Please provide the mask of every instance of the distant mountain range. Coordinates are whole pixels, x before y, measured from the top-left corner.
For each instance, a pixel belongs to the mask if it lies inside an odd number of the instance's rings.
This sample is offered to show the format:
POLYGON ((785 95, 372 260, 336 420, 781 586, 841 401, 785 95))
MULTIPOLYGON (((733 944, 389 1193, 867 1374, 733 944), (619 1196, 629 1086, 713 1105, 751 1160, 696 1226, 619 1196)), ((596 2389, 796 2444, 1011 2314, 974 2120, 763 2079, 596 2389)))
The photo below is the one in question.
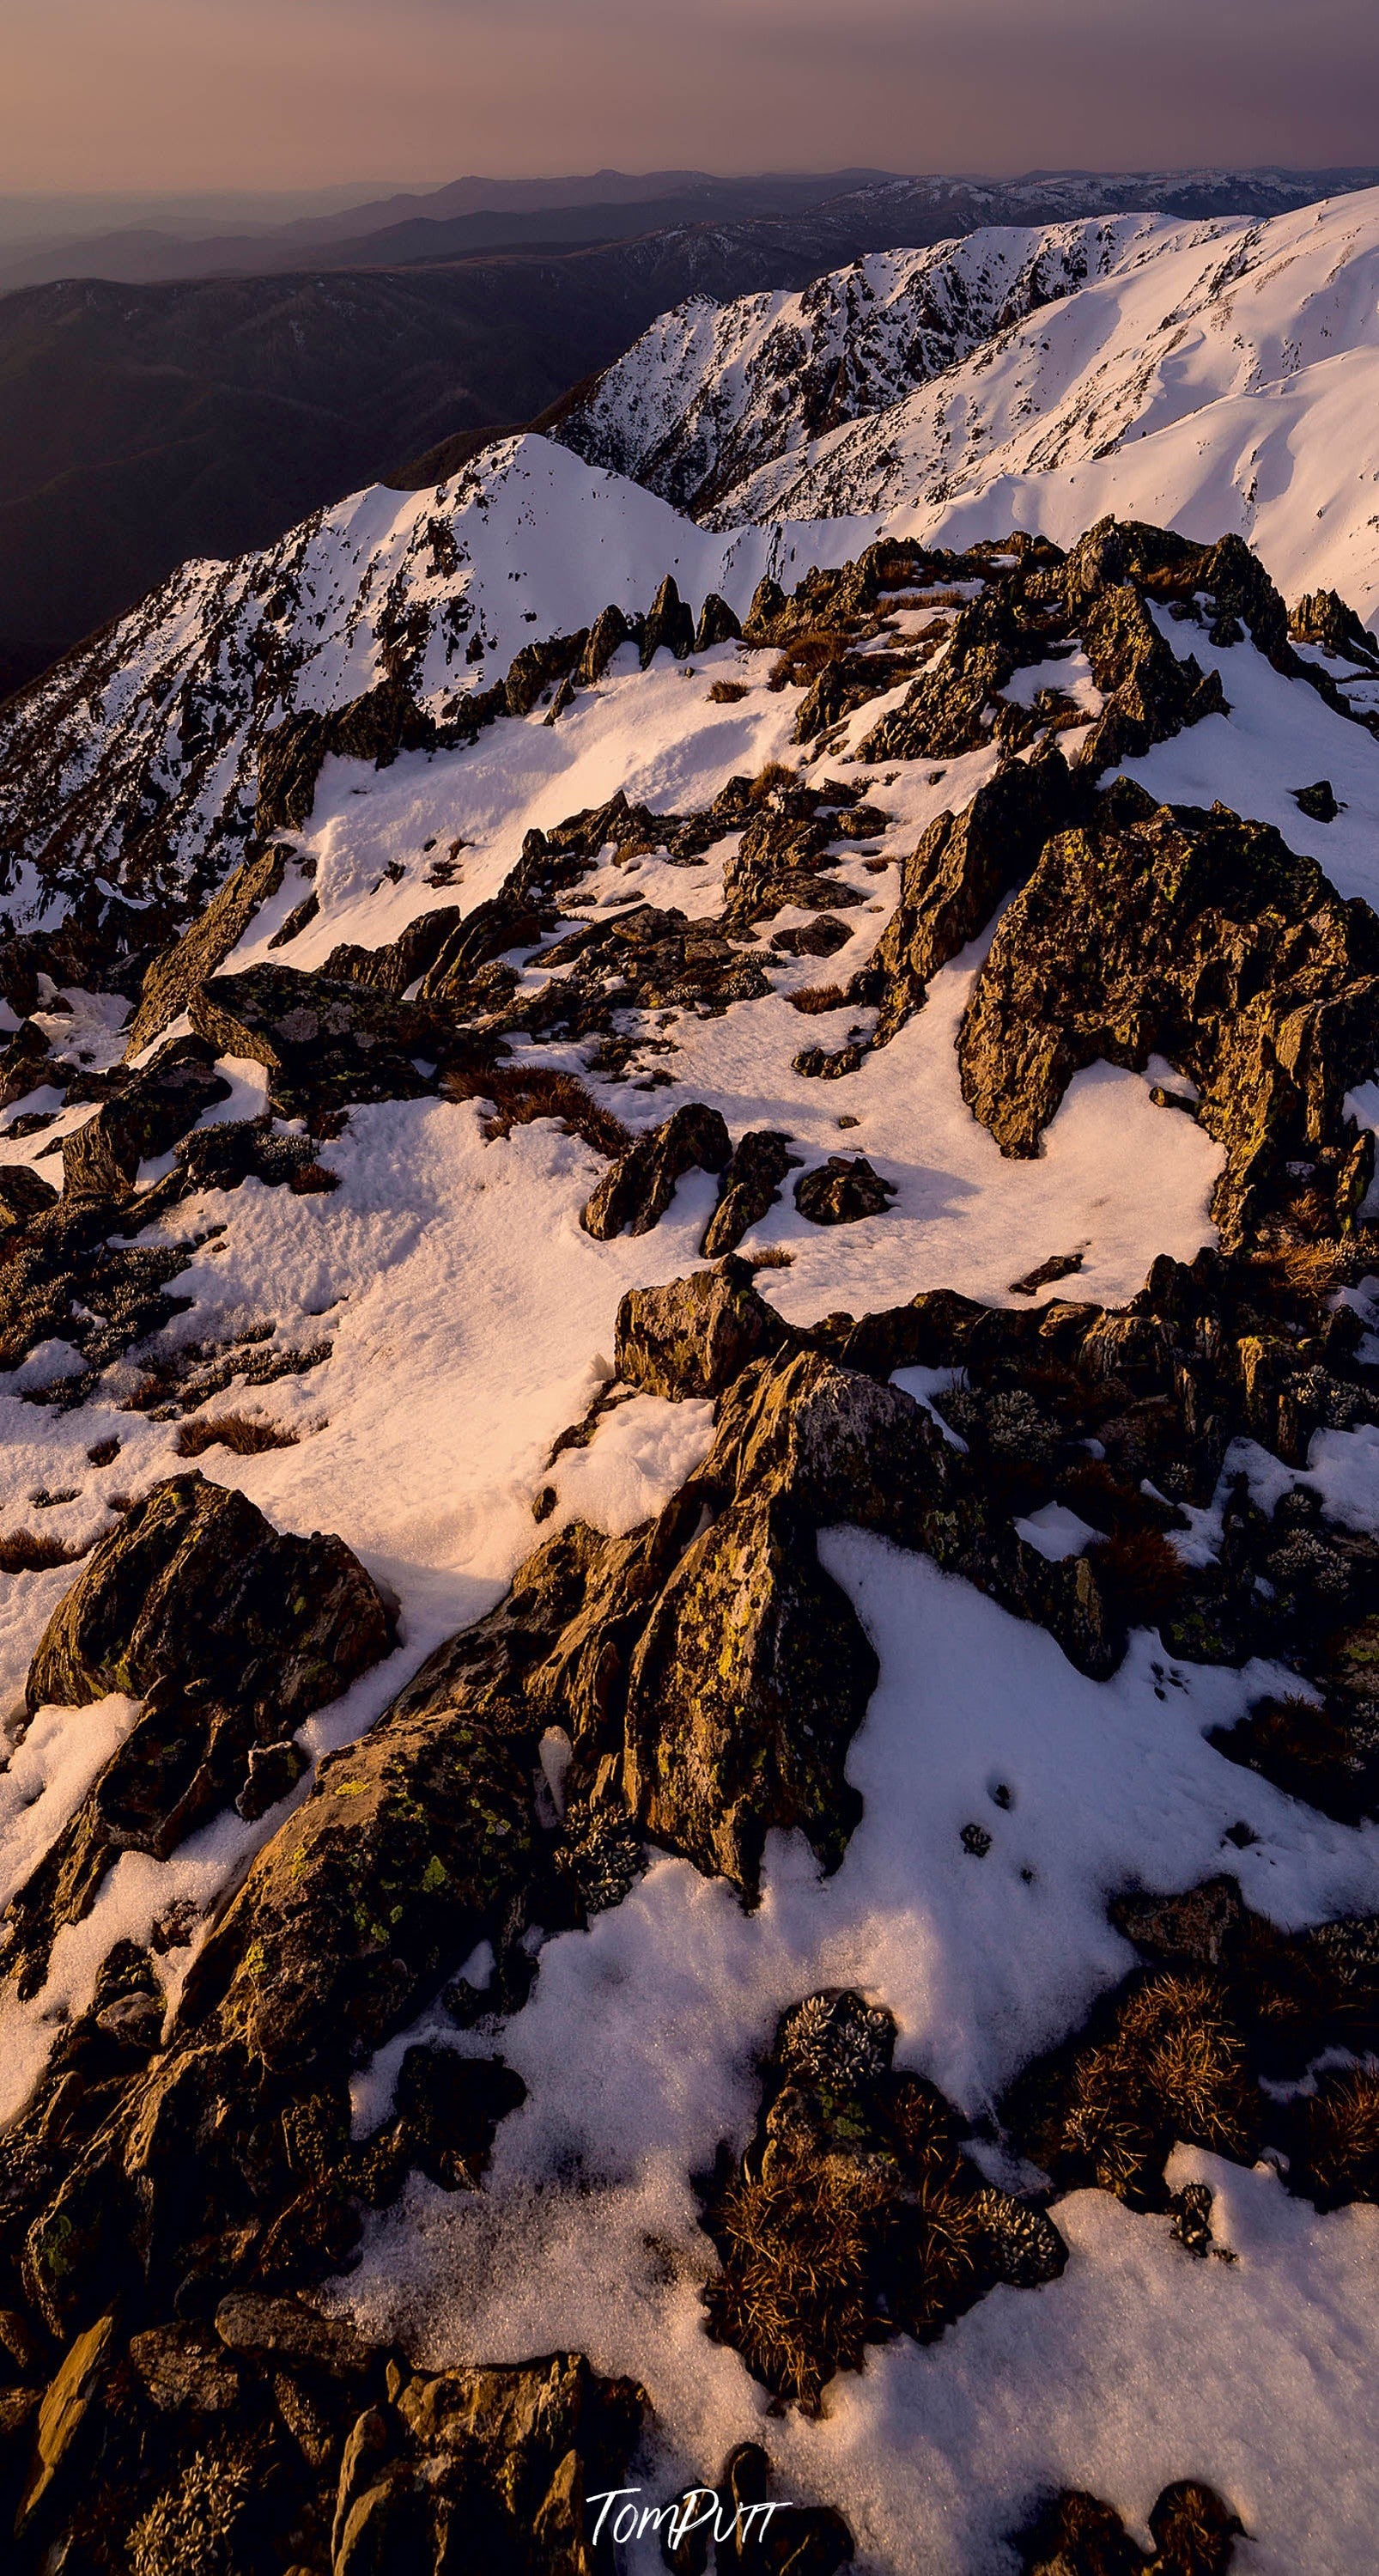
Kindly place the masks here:
MULTIPOLYGON (((498 430, 540 422, 687 297, 732 304, 745 295, 791 293, 867 254, 920 249, 991 226, 1047 227, 1141 211, 1171 217, 1270 216, 1373 180, 1379 172, 1204 171, 1114 175, 1038 173, 1012 182, 852 173, 723 180, 688 171, 508 184, 467 178, 422 198, 396 197, 315 216, 233 245, 238 274, 147 283, 70 279, 0 295, 0 692, 20 686, 83 635, 130 606, 186 557, 229 557, 270 542, 314 508, 380 478, 411 488, 437 480, 498 430), (567 237, 538 246, 519 236, 565 225, 567 237)), ((180 242, 178 258, 219 256, 228 244, 180 242)))

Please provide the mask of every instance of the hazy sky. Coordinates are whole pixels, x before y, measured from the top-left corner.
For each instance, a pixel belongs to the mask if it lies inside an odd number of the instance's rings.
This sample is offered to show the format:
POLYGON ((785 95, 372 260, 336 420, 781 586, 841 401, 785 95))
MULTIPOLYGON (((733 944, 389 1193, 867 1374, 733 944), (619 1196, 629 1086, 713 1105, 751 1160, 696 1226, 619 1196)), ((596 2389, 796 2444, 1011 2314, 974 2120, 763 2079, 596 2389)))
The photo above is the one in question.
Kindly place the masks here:
POLYGON ((1307 165, 1379 161, 1379 0, 0 0, 0 190, 318 184, 343 179, 437 182, 464 172, 507 175, 684 165, 730 170, 868 165, 921 170, 1279 161, 1307 165))

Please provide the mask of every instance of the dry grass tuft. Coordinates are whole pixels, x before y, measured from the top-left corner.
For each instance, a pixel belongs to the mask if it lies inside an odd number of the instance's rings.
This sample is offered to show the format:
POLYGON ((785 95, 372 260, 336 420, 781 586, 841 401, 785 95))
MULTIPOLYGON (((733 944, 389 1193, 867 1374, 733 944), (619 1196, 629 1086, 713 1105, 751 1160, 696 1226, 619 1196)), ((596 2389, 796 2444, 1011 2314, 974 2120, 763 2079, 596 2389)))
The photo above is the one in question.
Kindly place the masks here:
POLYGON ((788 685, 807 687, 827 668, 842 659, 846 648, 842 637, 822 631, 811 631, 794 638, 778 657, 770 672, 768 686, 778 692, 788 685))
POLYGON ((46 1571, 74 1562, 87 1553, 85 1546, 67 1546, 52 1536, 23 1529, 0 1536, 0 1572, 11 1574, 46 1571))
POLYGON ((486 1070, 455 1068, 441 1076, 440 1091, 451 1100, 490 1099, 498 1112, 485 1129, 490 1139, 506 1137, 513 1127, 547 1117, 559 1119, 568 1133, 577 1134, 594 1150, 615 1159, 630 1150, 634 1140, 630 1129, 590 1093, 577 1076, 566 1071, 497 1065, 486 1070))
POLYGON ((1316 2197, 1324 2203, 1379 2199, 1379 2070, 1368 2064, 1322 2075, 1315 2094, 1299 2103, 1297 2162, 1316 2197))
POLYGON ((706 2291, 710 2330, 739 2351, 750 2370, 777 2394, 812 2407, 836 2370, 861 2367, 872 2303, 868 2293, 873 2229, 894 2191, 891 2181, 852 2161, 829 2157, 810 2169, 778 2179, 742 2177, 728 2188, 715 2214, 714 2230, 723 2251, 723 2269, 706 2291))
POLYGON ((178 1456, 197 1459, 215 1445, 222 1445, 237 1455, 248 1456, 298 1445, 299 1433, 244 1414, 228 1413, 215 1418, 187 1420, 180 1426, 175 1446, 178 1456))
POLYGON ((1139 2195, 1149 2187, 1175 2139, 1232 2153, 1249 2134, 1252 2097, 1244 2042, 1225 2012, 1219 1990, 1210 1978, 1165 1971, 1128 1994, 1106 2039, 1088 2046, 1073 2058, 1060 2107, 1045 2129, 1040 2146, 1056 2161, 1122 2197, 1139 2195))
POLYGON ((1159 1531, 1151 1527, 1123 1532, 1103 1540, 1088 1550, 1088 1556, 1120 1610, 1131 1625, 1153 1625, 1179 1600, 1187 1581, 1187 1567, 1169 1540, 1159 1531))
POLYGON ((707 694, 710 702, 717 704, 737 704, 749 694, 748 683, 726 678, 717 678, 711 684, 707 694))
POLYGON ((788 996, 791 1006, 801 1013, 810 1016, 821 1015, 846 1005, 848 1000, 847 990, 837 983, 803 988, 788 996))
POLYGON ((796 784, 796 773, 788 766, 778 761, 770 761, 763 767, 751 784, 749 792, 753 801, 763 801, 778 789, 796 784))
POLYGON ((293 1193, 299 1195, 321 1195, 333 1193, 340 1187, 340 1176, 314 1161, 297 1167, 291 1174, 288 1186, 293 1193))

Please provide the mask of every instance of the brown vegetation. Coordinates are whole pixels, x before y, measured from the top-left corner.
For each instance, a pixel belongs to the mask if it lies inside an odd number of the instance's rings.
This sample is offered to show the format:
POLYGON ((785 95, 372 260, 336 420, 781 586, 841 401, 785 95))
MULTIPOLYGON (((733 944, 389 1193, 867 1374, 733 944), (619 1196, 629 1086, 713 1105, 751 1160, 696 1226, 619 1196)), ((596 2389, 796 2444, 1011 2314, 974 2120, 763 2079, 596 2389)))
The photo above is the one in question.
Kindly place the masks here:
POLYGON ((846 1005, 848 997, 845 987, 835 984, 804 987, 788 996, 791 1006, 805 1015, 821 1015, 846 1005))
POLYGON ((631 1149, 633 1134, 615 1114, 596 1099, 574 1073, 538 1067, 491 1066, 483 1069, 456 1067, 441 1076, 440 1091, 450 1099, 493 1100, 497 1114, 487 1122, 484 1134, 491 1140, 508 1136, 513 1126, 530 1123, 545 1117, 558 1118, 567 1133, 578 1134, 597 1152, 616 1159, 631 1149))
POLYGON ((88 1551, 83 1546, 67 1546, 50 1535, 24 1530, 19 1530, 0 1536, 0 1572, 11 1574, 45 1571, 74 1562, 88 1551))
POLYGON ((253 1455, 298 1445, 299 1434, 291 1429, 239 1413, 228 1413, 218 1417, 187 1420, 180 1426, 175 1446, 178 1455, 185 1458, 198 1458, 215 1445, 222 1445, 237 1455, 253 1455))
POLYGON ((716 678, 708 690, 709 701, 716 704, 736 704, 749 694, 747 683, 726 678, 716 678))

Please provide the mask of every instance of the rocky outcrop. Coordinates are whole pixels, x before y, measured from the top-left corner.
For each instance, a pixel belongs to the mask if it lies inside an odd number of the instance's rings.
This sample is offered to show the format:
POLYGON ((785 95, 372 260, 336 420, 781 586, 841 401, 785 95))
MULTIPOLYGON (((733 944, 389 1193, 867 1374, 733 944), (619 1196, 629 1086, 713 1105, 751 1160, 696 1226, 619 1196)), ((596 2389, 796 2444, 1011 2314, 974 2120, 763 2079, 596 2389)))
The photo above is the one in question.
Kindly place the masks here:
POLYGON ((654 1227, 670 1205, 678 1181, 693 1168, 721 1174, 730 1160, 730 1139, 720 1112, 698 1102, 683 1105, 614 1164, 604 1177, 582 1213, 582 1226, 597 1240, 606 1241, 621 1233, 644 1234, 654 1227))
POLYGON ((1310 1196, 1318 1205, 1317 1232, 1346 1223, 1369 1186, 1373 1145, 1345 1112, 1345 1096, 1375 1065, 1379 928, 1366 905, 1339 901, 1314 863, 1292 855, 1274 830, 1229 816, 1160 808, 1121 828, 1070 831, 1049 842, 1028 884, 1003 917, 964 1015, 958 1049, 964 1098, 1008 1154, 1032 1155, 1075 1070, 1100 1058, 1142 1070, 1151 1052, 1163 1052, 1199 1086, 1198 1120, 1225 1149, 1226 1165, 1213 1200, 1213 1215, 1227 1243, 1310 1196))
POLYGON ((876 1173, 865 1157, 829 1156, 824 1164, 802 1172, 794 1188, 795 1205, 808 1221, 822 1226, 849 1223, 886 1213, 897 1187, 876 1173))
POLYGON ((753 1130, 740 1137, 720 1175, 720 1196, 701 1243, 701 1255, 712 1260, 733 1252, 753 1225, 758 1224, 780 1198, 780 1185, 800 1159, 789 1154, 789 1138, 776 1130, 753 1130))
POLYGON ((147 971, 126 1047, 126 1061, 131 1061, 187 1006, 193 994, 236 948, 258 910, 280 887, 289 850, 271 844, 256 851, 235 868, 200 915, 174 944, 153 960, 147 971))
POLYGON ((89 1911, 107 1871, 121 1851, 138 1850, 163 1860, 200 1825, 238 1800, 244 1813, 262 1812, 292 1787, 307 1763, 292 1738, 302 1721, 390 1650, 392 1615, 363 1567, 338 1538, 279 1536, 247 1500, 192 1473, 154 1488, 101 1542, 50 1620, 30 1669, 25 1698, 30 1715, 45 1702, 75 1708, 119 1690, 144 1701, 140 1715, 40 1864, 11 1901, 1 1962, 28 1994, 42 1984, 54 1934, 89 1911))
POLYGON ((641 666, 644 670, 650 666, 658 649, 668 649, 676 659, 685 659, 694 647, 695 623, 693 612, 682 600, 673 577, 667 574, 659 586, 643 628, 640 643, 641 666))
POLYGON ((214 1070, 215 1050, 197 1036, 173 1039, 160 1048, 153 1060, 99 1107, 93 1117, 62 1140, 64 1198, 74 1205, 82 1200, 122 1198, 132 1191, 141 1162, 164 1154, 193 1128, 204 1112, 230 1096, 230 1083, 214 1070))
POLYGON ((904 865, 898 905, 886 927, 865 977, 866 989, 880 1001, 873 1045, 885 1045, 923 1004, 931 977, 981 932, 1007 894, 1024 883, 1046 840, 1072 820, 1076 801, 1073 781, 1057 748, 999 770, 958 815, 940 814, 904 865))
POLYGON ((737 1378, 750 1361, 777 1348, 786 1335, 780 1319, 753 1290, 749 1266, 729 1256, 715 1271, 705 1271, 663 1286, 629 1291, 619 1305, 615 1330, 615 1364, 618 1376, 627 1384, 670 1399, 716 1396, 737 1378))
POLYGON ((279 1117, 349 1102, 422 1097, 431 1086, 413 1059, 429 1055, 433 1063, 445 1052, 449 1022, 421 1004, 403 1003, 374 986, 265 963, 207 981, 191 998, 192 1027, 222 1056, 249 1057, 269 1068, 271 1099, 279 1117))

